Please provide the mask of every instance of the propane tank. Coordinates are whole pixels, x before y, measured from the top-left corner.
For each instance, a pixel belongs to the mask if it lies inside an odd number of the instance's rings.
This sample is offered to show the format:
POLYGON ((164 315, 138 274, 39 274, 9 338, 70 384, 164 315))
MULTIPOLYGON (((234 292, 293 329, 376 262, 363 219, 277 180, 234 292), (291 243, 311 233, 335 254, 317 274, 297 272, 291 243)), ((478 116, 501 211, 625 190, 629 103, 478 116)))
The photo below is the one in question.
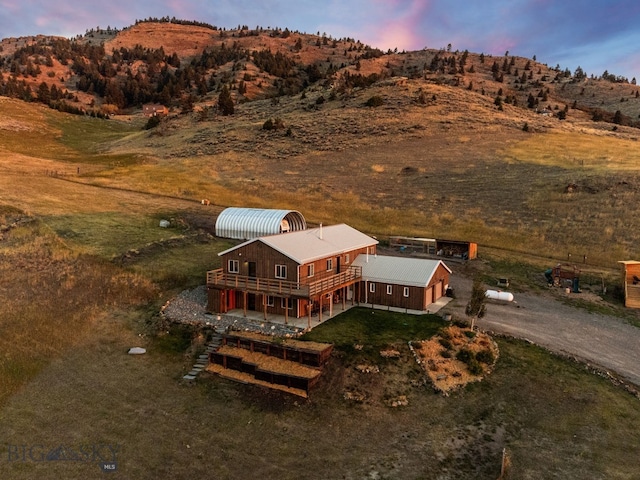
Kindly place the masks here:
POLYGON ((500 291, 492 290, 486 290, 485 295, 488 299, 493 300, 497 300, 501 301, 510 302, 514 300, 513 294, 509 292, 500 291))

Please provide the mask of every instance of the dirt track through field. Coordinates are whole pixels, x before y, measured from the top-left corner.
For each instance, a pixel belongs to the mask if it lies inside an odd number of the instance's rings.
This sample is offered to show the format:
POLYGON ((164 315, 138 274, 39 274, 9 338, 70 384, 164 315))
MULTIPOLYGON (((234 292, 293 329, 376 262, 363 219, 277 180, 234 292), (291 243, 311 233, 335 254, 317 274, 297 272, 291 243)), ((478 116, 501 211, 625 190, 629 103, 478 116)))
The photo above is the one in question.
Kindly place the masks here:
MULTIPOLYGON (((507 304, 487 303, 487 314, 478 323, 479 328, 528 340, 557 353, 570 355, 613 372, 640 387, 640 329, 631 325, 616 317, 592 313, 566 305, 548 295, 539 295, 528 293, 514 294, 515 302, 507 304)), ((457 316, 464 317, 464 308, 470 297, 472 281, 463 277, 453 275, 450 282, 456 293, 456 299, 449 304, 449 309, 457 316)))

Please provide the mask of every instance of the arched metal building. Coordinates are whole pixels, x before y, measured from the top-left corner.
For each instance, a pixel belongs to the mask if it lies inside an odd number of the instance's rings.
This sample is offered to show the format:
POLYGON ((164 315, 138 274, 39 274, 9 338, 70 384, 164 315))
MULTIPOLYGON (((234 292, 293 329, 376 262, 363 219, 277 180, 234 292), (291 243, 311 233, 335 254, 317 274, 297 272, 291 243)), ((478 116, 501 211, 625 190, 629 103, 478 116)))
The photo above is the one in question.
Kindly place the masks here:
POLYGON ((291 210, 265 209, 230 207, 221 212, 216 221, 216 236, 227 238, 246 240, 263 236, 278 234, 293 231, 306 230, 307 226, 304 218, 300 212, 291 210))

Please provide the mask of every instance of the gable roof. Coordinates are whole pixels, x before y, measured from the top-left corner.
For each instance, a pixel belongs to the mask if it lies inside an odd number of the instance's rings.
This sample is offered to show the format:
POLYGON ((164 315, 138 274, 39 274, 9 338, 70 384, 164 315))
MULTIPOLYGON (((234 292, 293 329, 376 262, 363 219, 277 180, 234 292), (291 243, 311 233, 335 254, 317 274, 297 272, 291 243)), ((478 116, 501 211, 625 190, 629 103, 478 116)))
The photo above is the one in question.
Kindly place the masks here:
POLYGON ((217 254, 221 256, 256 241, 259 241, 297 262, 299 264, 304 264, 320 259, 362 248, 373 246, 379 244, 377 240, 345 224, 334 225, 274 235, 269 235, 253 239, 217 254))
POLYGON ((399 284, 408 286, 425 287, 429 284, 439 265, 442 264, 449 273, 453 272, 440 260, 406 257, 398 257, 377 255, 373 256, 368 256, 360 254, 355 260, 352 265, 362 267, 362 275, 365 280, 391 284, 399 284))

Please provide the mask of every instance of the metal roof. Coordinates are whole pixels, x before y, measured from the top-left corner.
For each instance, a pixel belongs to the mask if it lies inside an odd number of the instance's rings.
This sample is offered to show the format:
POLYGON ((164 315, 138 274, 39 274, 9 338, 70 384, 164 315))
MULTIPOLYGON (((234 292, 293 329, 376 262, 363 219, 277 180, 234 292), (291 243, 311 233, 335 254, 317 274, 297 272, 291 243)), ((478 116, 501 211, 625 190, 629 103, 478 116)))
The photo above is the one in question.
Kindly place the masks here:
POLYGON ((399 284, 409 286, 426 287, 429 283, 441 263, 451 274, 451 270, 441 260, 404 257, 383 256, 377 255, 376 256, 360 254, 354 261, 352 265, 362 267, 362 275, 365 280, 391 284, 399 284))
POLYGON ((291 210, 244 208, 233 207, 229 207, 221 212, 216 221, 216 236, 220 237, 245 240, 270 235, 279 234, 288 231, 295 231, 304 230, 307 228, 305 220, 301 213, 291 210))
POLYGON ((260 241, 290 258, 301 265, 320 259, 362 248, 373 246, 379 243, 375 239, 345 224, 340 224, 316 228, 270 236, 266 236, 248 241, 218 254, 222 255, 255 241, 260 241))

